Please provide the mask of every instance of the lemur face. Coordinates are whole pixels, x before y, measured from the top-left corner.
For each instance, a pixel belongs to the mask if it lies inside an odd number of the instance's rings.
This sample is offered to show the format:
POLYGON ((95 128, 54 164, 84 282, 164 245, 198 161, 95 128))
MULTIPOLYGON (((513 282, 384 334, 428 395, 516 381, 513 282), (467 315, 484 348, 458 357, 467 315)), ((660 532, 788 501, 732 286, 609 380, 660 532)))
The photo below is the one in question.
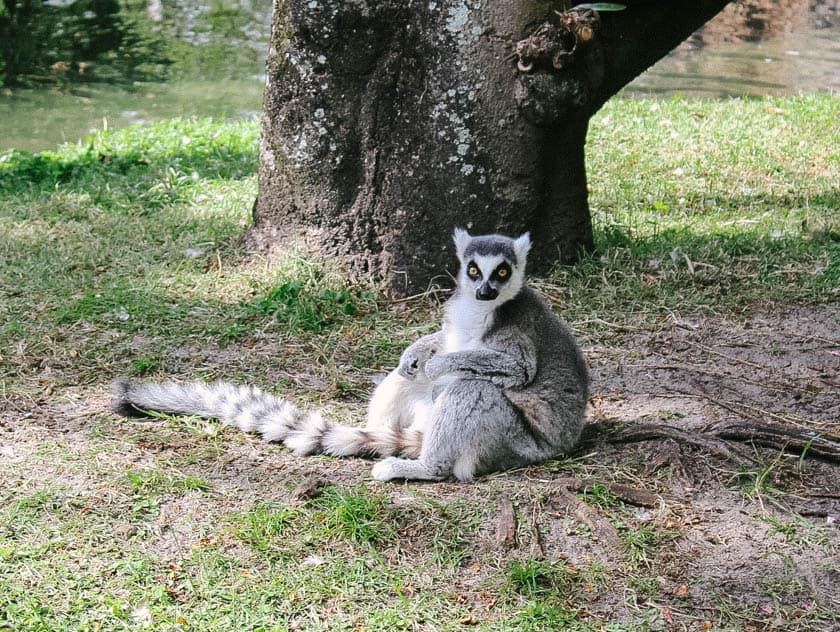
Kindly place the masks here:
POLYGON ((454 235, 457 253, 461 264, 459 279, 459 286, 473 290, 476 300, 504 302, 516 296, 524 282, 524 275, 527 254, 531 244, 528 232, 516 239, 498 235, 492 235, 471 237, 465 230, 456 229, 454 235))
POLYGON ((499 298, 500 290, 511 281, 512 269, 509 261, 500 256, 485 256, 475 255, 466 263, 465 272, 467 279, 475 290, 475 299, 491 301, 499 298))

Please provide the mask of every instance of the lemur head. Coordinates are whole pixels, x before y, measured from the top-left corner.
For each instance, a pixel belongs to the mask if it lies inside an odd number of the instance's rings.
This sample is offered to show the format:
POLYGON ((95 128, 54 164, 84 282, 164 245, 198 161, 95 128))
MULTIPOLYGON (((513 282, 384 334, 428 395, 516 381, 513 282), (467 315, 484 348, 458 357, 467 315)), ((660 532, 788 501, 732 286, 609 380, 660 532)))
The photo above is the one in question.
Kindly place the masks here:
POLYGON ((523 286, 527 255, 531 246, 529 233, 525 233, 515 239, 500 235, 471 236, 465 229, 455 229, 453 236, 460 265, 458 284, 463 290, 474 292, 475 299, 481 301, 494 301, 500 304, 512 299, 523 286))

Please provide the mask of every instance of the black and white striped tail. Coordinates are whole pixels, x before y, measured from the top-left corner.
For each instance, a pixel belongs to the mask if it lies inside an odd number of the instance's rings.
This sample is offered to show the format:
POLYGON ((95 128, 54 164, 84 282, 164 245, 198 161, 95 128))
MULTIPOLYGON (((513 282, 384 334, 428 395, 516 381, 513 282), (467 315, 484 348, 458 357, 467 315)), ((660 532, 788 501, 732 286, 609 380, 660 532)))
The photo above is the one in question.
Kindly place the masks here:
POLYGON ((254 386, 238 386, 223 382, 178 384, 174 382, 152 383, 121 379, 113 383, 112 409, 123 416, 143 416, 149 411, 183 415, 195 415, 216 419, 247 432, 258 432, 266 441, 282 443, 298 454, 304 455, 321 453, 336 456, 362 455, 367 456, 382 456, 401 455, 411 458, 419 456, 422 439, 422 433, 382 429, 358 428, 335 423, 322 417, 319 412, 303 412, 290 402, 267 393, 254 386))

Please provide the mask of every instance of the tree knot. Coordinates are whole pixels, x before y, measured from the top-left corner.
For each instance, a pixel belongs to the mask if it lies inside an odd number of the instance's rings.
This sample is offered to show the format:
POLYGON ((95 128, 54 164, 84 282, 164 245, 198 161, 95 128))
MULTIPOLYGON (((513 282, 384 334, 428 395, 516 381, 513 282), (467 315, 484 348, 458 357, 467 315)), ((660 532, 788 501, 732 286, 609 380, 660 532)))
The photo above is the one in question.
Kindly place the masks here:
POLYGON ((518 42, 513 57, 517 58, 518 73, 514 93, 518 108, 525 118, 533 124, 546 127, 556 125, 575 112, 585 112, 604 78, 604 53, 598 37, 601 22, 597 12, 587 9, 573 10, 563 13, 555 12, 556 16, 538 26, 528 37, 518 42))
POLYGON ((516 44, 515 53, 517 60, 517 67, 521 72, 529 73, 538 68, 561 70, 571 65, 575 59, 593 40, 597 31, 600 27, 600 19, 596 11, 589 9, 582 9, 565 12, 555 12, 558 17, 551 21, 544 22, 530 35, 516 44))

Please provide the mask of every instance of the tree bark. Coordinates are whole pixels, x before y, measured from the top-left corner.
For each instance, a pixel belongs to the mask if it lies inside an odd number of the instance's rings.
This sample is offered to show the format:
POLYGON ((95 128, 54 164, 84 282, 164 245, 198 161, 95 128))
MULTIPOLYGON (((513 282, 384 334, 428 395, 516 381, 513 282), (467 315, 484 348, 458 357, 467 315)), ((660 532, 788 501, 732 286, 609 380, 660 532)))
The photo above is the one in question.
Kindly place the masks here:
POLYGON ((529 259, 532 272, 543 272, 556 262, 568 263, 593 245, 587 197, 584 148, 589 117, 614 93, 725 6, 726 0, 670 0, 666 2, 629 2, 626 11, 610 13, 579 10, 558 14, 558 2, 533 0, 276 0, 262 123, 260 188, 248 241, 254 246, 297 247, 312 254, 341 259, 352 276, 382 281, 396 295, 424 291, 434 280, 445 280, 454 263, 450 245, 453 227, 466 227, 475 233, 531 231, 535 246, 529 259))

